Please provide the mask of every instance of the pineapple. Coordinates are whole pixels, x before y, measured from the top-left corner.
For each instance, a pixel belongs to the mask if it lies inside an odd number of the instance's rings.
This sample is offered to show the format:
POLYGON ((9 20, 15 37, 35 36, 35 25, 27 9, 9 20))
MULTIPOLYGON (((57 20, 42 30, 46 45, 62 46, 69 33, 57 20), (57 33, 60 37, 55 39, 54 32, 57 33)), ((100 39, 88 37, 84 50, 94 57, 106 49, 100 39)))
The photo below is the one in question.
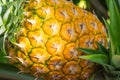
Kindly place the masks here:
POLYGON ((79 47, 84 48, 97 49, 96 41, 102 43, 102 45, 107 46, 106 31, 103 25, 94 14, 83 9, 81 9, 77 6, 72 3, 72 1, 68 0, 27 0, 22 3, 23 9, 24 7, 23 13, 23 17, 19 25, 21 27, 16 27, 13 29, 17 31, 11 34, 14 34, 15 41, 13 41, 11 37, 6 38, 6 53, 8 53, 9 62, 17 67, 20 71, 25 73, 29 73, 33 75, 37 78, 43 78, 46 80, 88 80, 95 70, 97 65, 95 63, 82 59, 79 58, 79 56, 85 55, 85 54, 77 49, 79 47))

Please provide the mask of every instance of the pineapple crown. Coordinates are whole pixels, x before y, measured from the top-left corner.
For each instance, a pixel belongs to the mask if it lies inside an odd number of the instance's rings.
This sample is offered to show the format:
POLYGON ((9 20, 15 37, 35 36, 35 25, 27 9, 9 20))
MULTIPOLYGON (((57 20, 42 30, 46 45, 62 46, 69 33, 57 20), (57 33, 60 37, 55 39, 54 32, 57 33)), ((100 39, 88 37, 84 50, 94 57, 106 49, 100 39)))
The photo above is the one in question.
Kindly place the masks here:
POLYGON ((0 61, 4 62, 1 60, 7 60, 2 58, 5 58, 3 57, 7 55, 5 50, 5 46, 6 38, 11 42, 14 43, 15 41, 15 33, 19 30, 20 22, 22 21, 23 15, 22 17, 23 11, 23 6, 21 6, 23 1, 24 0, 0 0, 0 53, 1 51, 0 56, 1 61, 0 59, 0 61))
POLYGON ((120 5, 120 0, 106 0, 107 4, 110 14, 110 23, 108 23, 108 22, 104 20, 105 24, 107 28, 108 34, 108 38, 109 42, 108 45, 109 43, 109 48, 107 49, 102 45, 100 43, 96 43, 98 44, 98 50, 87 49, 83 48, 79 48, 79 50, 83 51, 83 52, 91 55, 84 56, 80 56, 80 58, 86 59, 92 61, 101 65, 102 65, 104 71, 104 75, 106 80, 116 80, 120 79, 120 30, 119 32, 120 28, 120 9, 119 11, 120 5))

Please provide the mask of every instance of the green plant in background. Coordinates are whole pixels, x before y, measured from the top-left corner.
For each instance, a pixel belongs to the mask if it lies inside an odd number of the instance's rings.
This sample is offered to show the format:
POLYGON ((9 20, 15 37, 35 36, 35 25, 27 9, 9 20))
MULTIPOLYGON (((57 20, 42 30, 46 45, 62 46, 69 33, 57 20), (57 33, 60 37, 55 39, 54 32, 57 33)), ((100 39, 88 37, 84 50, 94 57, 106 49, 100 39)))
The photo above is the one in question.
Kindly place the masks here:
POLYGON ((103 72, 106 80, 120 80, 120 10, 119 12, 120 8, 120 4, 119 0, 107 0, 107 4, 110 14, 110 23, 107 23, 104 19, 107 28, 109 41, 109 45, 108 49, 107 49, 99 43, 98 44, 98 50, 94 50, 82 48, 80 48, 78 49, 88 54, 90 55, 84 56, 80 56, 80 58, 86 59, 97 63, 101 65, 102 65, 103 68, 102 69, 103 72), (116 4, 117 2, 117 6, 116 4))

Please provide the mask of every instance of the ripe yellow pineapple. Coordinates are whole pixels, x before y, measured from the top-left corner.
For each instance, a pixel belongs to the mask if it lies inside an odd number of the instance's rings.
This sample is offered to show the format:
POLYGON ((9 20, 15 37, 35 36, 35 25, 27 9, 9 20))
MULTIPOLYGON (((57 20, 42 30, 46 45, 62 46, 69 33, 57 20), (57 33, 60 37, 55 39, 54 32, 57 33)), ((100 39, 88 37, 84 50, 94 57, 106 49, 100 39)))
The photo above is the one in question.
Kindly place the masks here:
POLYGON ((95 49, 97 48, 96 43, 96 42, 100 42, 104 45, 106 45, 106 34, 105 29, 101 22, 96 18, 96 16, 91 13, 79 8, 79 7, 75 6, 71 1, 67 0, 27 0, 25 4, 24 11, 24 18, 22 23, 21 21, 21 26, 19 31, 15 34, 16 43, 11 43, 7 44, 7 48, 9 55, 9 62, 19 68, 22 72, 30 73, 36 77, 37 78, 45 78, 45 80, 88 80, 96 68, 96 64, 79 58, 79 56, 84 55, 82 52, 77 50, 78 47, 85 48, 90 48, 95 49))

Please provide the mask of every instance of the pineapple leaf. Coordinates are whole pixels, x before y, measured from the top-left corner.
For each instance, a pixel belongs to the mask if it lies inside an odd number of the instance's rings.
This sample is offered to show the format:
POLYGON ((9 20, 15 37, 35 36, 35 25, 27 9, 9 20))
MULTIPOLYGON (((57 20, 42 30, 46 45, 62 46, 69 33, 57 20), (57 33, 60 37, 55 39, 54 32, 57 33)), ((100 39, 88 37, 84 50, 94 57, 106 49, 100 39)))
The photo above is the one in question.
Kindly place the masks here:
MULTIPOLYGON (((0 15, 0 28, 3 24, 2 17, 0 15)), ((0 10, 0 12, 1 12, 1 11, 0 10)))
POLYGON ((116 68, 120 68, 120 55, 113 55, 112 59, 112 63, 116 68))
POLYGON ((4 0, 0 1, 0 24, 1 22, 0 27, 0 42, 1 40, 0 45, 0 49, 2 53, 0 53, 6 55, 5 45, 5 41, 7 37, 8 39, 9 40, 13 42, 15 42, 14 39, 15 41, 14 36, 16 31, 18 31, 20 21, 22 20, 22 15, 23 9, 22 11, 23 7, 22 5, 21 7, 21 5, 23 1, 24 0, 4 0))
POLYGON ((11 7, 9 7, 6 11, 4 15, 3 16, 3 21, 6 26, 6 23, 10 14, 11 10, 11 7))
POLYGON ((5 56, 0 49, 0 62, 3 63, 8 63, 8 60, 3 56, 5 56))
POLYGON ((99 50, 96 50, 84 48, 79 48, 77 49, 87 54, 93 55, 94 54, 101 54, 105 55, 107 54, 99 50))
POLYGON ((115 70, 115 67, 109 64, 105 64, 107 65, 102 65, 107 72, 110 71, 115 70))
POLYGON ((4 25, 1 25, 0 28, 0 34, 3 34, 5 31, 6 30, 4 25))
POLYGON ((98 50, 99 50, 105 53, 109 53, 109 52, 102 44, 98 43, 97 42, 98 50))
MULTIPOLYGON (((32 76, 27 74, 18 74, 19 70, 15 67, 9 64, 1 63, 0 64, 0 77, 5 78, 7 78, 13 80, 34 80, 36 79, 32 76)), ((44 80, 42 78, 38 80, 44 80)))
MULTIPOLYGON (((120 28, 120 25, 119 27, 120 23, 120 15, 119 10, 116 4, 115 5, 115 0, 109 0, 109 4, 110 18, 110 27, 108 27, 109 36, 111 44, 111 48, 112 54, 116 54, 115 53, 117 46, 120 46, 120 30, 119 32, 120 28)), ((120 54, 120 53, 119 52, 119 54, 120 54)))
POLYGON ((109 64, 109 57, 107 55, 101 54, 94 54, 92 55, 80 56, 80 58, 92 61, 93 62, 103 65, 105 65, 109 64))
MULTIPOLYGON (((115 0, 118 7, 119 9, 120 7, 120 0, 115 0)), ((119 11, 120 13, 120 8, 119 11)))

